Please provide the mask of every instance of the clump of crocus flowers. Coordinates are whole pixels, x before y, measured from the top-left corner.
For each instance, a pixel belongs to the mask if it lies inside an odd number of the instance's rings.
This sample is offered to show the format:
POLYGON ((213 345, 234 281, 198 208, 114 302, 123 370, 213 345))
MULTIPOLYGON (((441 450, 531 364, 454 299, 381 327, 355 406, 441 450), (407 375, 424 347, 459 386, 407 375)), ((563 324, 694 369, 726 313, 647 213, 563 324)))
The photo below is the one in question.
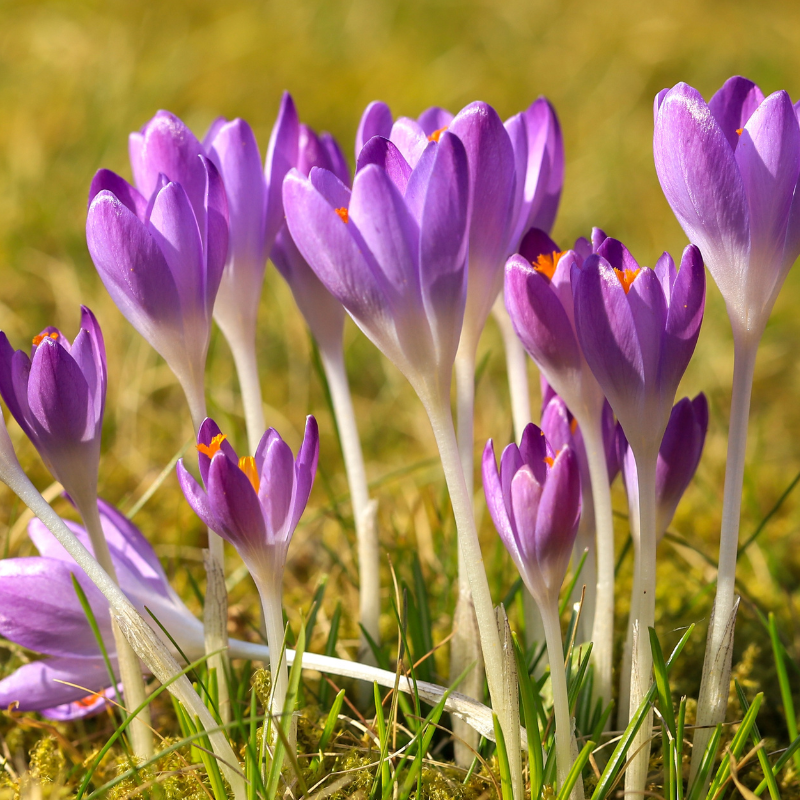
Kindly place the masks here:
MULTIPOLYGON (((74 504, 85 526, 63 522, 30 483, 18 463, 4 425, 0 429, 0 476, 35 513, 29 533, 41 556, 0 561, 0 632, 11 641, 47 656, 0 681, 1 702, 63 721, 99 711, 119 693, 129 713, 145 699, 144 674, 165 682, 194 719, 211 732, 215 723, 177 665, 176 656, 221 658, 220 652, 269 660, 273 682, 269 712, 276 721, 287 712, 288 678, 282 587, 291 539, 310 500, 319 456, 319 430, 310 414, 297 456, 265 418, 256 341, 259 300, 269 258, 286 280, 316 342, 330 394, 347 474, 359 565, 360 664, 310 656, 315 668, 392 685, 393 675, 372 666, 381 640, 381 548, 392 549, 388 536, 381 537, 349 389, 342 334, 347 315, 412 384, 431 422, 457 526, 458 593, 454 599, 450 679, 462 675, 457 702, 439 686, 423 686, 423 697, 443 697, 455 715, 456 762, 468 768, 481 733, 505 742, 508 793, 516 800, 524 798, 519 700, 516 665, 485 572, 474 506, 474 397, 477 345, 492 312, 504 336, 515 441, 504 448, 498 467, 491 439, 485 446, 480 472, 489 515, 525 586, 527 644, 545 638, 555 725, 555 788, 575 779, 572 798, 582 797, 580 779, 570 775, 577 752, 559 613, 565 575, 584 563, 580 638, 592 641, 592 698, 608 720, 614 691, 615 547, 610 485, 621 469, 627 498, 634 555, 633 595, 620 678, 618 722, 623 728, 650 695, 657 549, 699 464, 709 423, 705 395, 673 403, 697 343, 705 307, 705 264, 723 295, 733 327, 735 371, 716 606, 709 630, 690 780, 695 782, 711 728, 722 721, 727 699, 735 615, 734 579, 749 404, 758 343, 787 272, 800 252, 800 123, 786 92, 765 96, 755 84, 736 76, 708 101, 684 83, 656 96, 654 148, 658 180, 689 240, 678 265, 667 252, 643 267, 624 244, 597 228, 564 249, 550 238, 564 182, 564 148, 558 116, 544 97, 504 123, 491 105, 475 101, 455 114, 437 106, 399 119, 380 101, 366 107, 356 133, 354 171, 336 140, 301 123, 291 95, 284 94, 263 163, 255 134, 244 120, 218 118, 201 140, 171 113, 162 110, 128 141, 134 183, 103 169, 90 182, 86 242, 100 279, 121 313, 166 361, 186 395, 197 453, 177 463, 178 482, 189 505, 209 530, 208 599, 203 626, 176 595, 145 536, 98 493, 107 373, 101 325, 86 307, 72 343, 54 326, 34 337, 30 357, 0 333, 0 396, 74 504), (250 453, 239 458, 226 432, 206 415, 205 369, 214 319, 228 341, 236 367, 250 453), (233 546, 259 589, 268 648, 227 639, 223 541, 233 546), (543 390, 541 428, 531 423, 526 352, 539 367, 543 390), (109 651, 109 672, 71 585, 80 585, 109 651), (476 722, 482 714, 484 669, 495 728, 476 722), (456 416, 449 401, 455 382, 456 416)), ((625 791, 645 791, 652 718, 647 714, 631 744, 625 791)), ((237 799, 247 793, 241 767, 224 734, 214 728, 209 739, 237 799)), ((147 759, 154 752, 143 707, 133 727, 135 755, 147 759)))

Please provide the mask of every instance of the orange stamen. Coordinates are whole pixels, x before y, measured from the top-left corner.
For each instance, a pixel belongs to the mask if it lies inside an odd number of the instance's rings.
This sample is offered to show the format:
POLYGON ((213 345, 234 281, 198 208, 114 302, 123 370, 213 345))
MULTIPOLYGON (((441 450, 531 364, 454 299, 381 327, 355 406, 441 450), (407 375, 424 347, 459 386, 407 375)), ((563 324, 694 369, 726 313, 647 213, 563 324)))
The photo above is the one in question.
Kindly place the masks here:
POLYGON ((209 445, 206 445, 201 443, 196 445, 196 449, 201 453, 205 455, 209 458, 213 458, 216 453, 220 451, 222 442, 228 437, 224 434, 219 434, 214 436, 209 445))
POLYGON ((335 211, 340 218, 344 223, 348 223, 349 219, 349 210, 345 207, 335 208, 335 211))
POLYGON ((573 418, 570 423, 570 430, 573 435, 574 435, 577 429, 578 425, 577 419, 573 418))
POLYGON ((32 342, 34 346, 38 346, 44 339, 49 338, 53 340, 57 340, 59 334, 56 332, 52 332, 50 333, 42 333, 38 335, 33 338, 32 342))
POLYGON ((439 142, 441 135, 448 129, 448 125, 432 132, 433 133, 427 137, 429 141, 439 142))
POLYGON ((628 293, 632 284, 641 270, 640 268, 633 270, 627 269, 621 270, 614 268, 614 270, 626 294, 628 293))
POLYGON ((239 467, 249 480, 256 493, 258 493, 260 485, 260 481, 254 457, 250 456, 240 457, 238 464, 239 467))
POLYGON ((537 259, 532 264, 535 270, 545 275, 548 279, 552 280, 559 260, 564 252, 554 251, 552 253, 539 255, 537 259))
POLYGON ((561 451, 559 449, 557 452, 556 450, 554 457, 545 456, 544 461, 548 466, 552 468, 554 464, 555 459, 557 458, 561 451))
POLYGON ((102 695, 98 693, 94 694, 87 695, 87 696, 76 701, 76 704, 82 707, 89 707, 93 705, 98 700, 102 699, 102 695))
POLYGON ((742 133, 744 129, 744 128, 738 128, 740 129, 736 129, 736 132, 740 137, 742 133))

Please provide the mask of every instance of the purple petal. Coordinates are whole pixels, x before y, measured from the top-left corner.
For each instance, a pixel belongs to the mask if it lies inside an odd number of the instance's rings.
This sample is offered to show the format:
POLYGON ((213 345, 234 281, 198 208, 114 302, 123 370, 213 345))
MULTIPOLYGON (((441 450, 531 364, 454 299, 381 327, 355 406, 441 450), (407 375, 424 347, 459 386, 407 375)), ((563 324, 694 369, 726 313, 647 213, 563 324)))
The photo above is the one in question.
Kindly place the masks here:
MULTIPOLYGON (((32 557, 0 559, 0 635, 28 649, 49 655, 87 658, 100 655, 100 651, 73 585, 72 572, 78 577, 84 573, 73 562, 71 570, 66 562, 50 558, 32 557)), ((107 600, 85 576, 80 581, 110 651, 114 649, 107 600)))
POLYGON ((380 101, 373 101, 366 108, 361 118, 358 128, 355 141, 355 157, 357 162, 361 150, 370 138, 374 136, 381 136, 388 139, 391 134, 393 119, 391 111, 387 105, 380 101))
POLYGON ((764 100, 764 95, 758 86, 751 81, 740 76, 735 76, 728 79, 709 101, 708 107, 733 150, 737 149, 740 133, 754 112, 764 100))
POLYGON ((415 120, 405 117, 400 117, 393 125, 389 137, 412 167, 415 167, 427 145, 429 140, 422 128, 415 120))
MULTIPOLYGON (((220 428, 212 418, 208 417, 202 422, 197 434, 197 445, 203 444, 207 447, 211 445, 212 440, 216 437, 222 435, 220 428)), ((208 470, 211 459, 207 455, 198 449, 198 464, 202 479, 205 485, 208 486, 208 470)), ((226 437, 221 440, 220 449, 234 464, 238 464, 238 457, 233 447, 226 437)))
POLYGON ((530 583, 536 585, 538 576, 536 532, 536 519, 543 490, 543 486, 536 478, 528 465, 524 465, 514 475, 511 481, 509 494, 512 513, 519 551, 526 566, 530 583))
POLYGON ((63 722, 68 722, 98 714, 109 708, 109 701, 116 701, 117 696, 122 694, 122 686, 120 682, 116 688, 110 687, 97 693, 86 696, 77 701, 61 704, 50 708, 40 709, 39 713, 47 719, 63 722))
POLYGON ((87 689, 91 692, 99 692, 107 688, 109 683, 109 676, 102 658, 50 658, 24 665, 0 682, 0 708, 5 708, 14 703, 18 711, 37 711, 87 699, 87 689))
POLYGON ((329 164, 328 168, 346 185, 350 185, 351 182, 350 169, 345 156, 340 146, 334 137, 330 133, 324 132, 320 135, 319 140, 323 148, 327 155, 327 159, 329 164))
POLYGON ((442 131, 450 126, 454 118, 452 113, 438 106, 432 106, 421 113, 417 120, 426 136, 430 136, 437 131, 442 131))
MULTIPOLYGON (((643 377, 646 385, 652 387, 657 386, 664 333, 667 317, 667 308, 663 289, 653 269, 643 268, 631 284, 627 294, 627 299, 633 318, 640 351, 642 356, 643 377)), ((671 406, 672 397, 668 399, 671 406)))
POLYGON ((673 287, 677 274, 677 269, 671 256, 668 252, 664 252, 659 258, 654 268, 654 271, 661 285, 668 306, 669 305, 673 287))
POLYGON ((522 463, 529 467, 535 479, 540 483, 544 483, 547 475, 547 465, 545 459, 552 456, 552 451, 544 431, 531 422, 524 429, 520 442, 519 450, 522 463))
POLYGON ((284 92, 276 121, 271 134, 267 152, 265 170, 267 190, 267 213, 264 237, 265 248, 269 249, 283 222, 284 214, 282 192, 282 186, 285 177, 298 161, 299 147, 300 123, 292 97, 288 92, 284 92))
POLYGON ((357 174, 369 164, 374 164, 384 170, 401 193, 405 193, 408 180, 412 172, 411 168, 395 145, 389 140, 375 135, 368 141, 359 154, 356 170, 357 174))
POLYGON ((176 471, 180 487, 190 507, 206 526, 222 536, 222 524, 216 516, 206 493, 184 466, 182 458, 176 463, 176 471))
POLYGON ((14 351, 5 334, 0 331, 0 393, 10 412, 22 429, 30 437, 36 437, 29 421, 30 413, 27 397, 27 388, 31 364, 27 355, 22 351, 14 351))
POLYGON ((141 220, 144 221, 149 201, 135 188, 115 173, 106 169, 101 169, 95 175, 90 186, 88 202, 90 206, 94 199, 100 192, 105 190, 109 191, 114 195, 132 212, 141 220))
POLYGON ((560 451, 565 446, 573 444, 572 418, 564 402, 558 395, 554 395, 543 409, 541 420, 541 428, 547 440, 555 451, 560 451))
POLYGON ((607 236, 597 248, 597 254, 606 260, 612 268, 622 271, 628 270, 635 271, 639 269, 639 265, 627 248, 623 243, 607 236))
POLYGON ((205 256, 205 268, 202 285, 205 298, 206 315, 210 318, 228 255, 229 241, 229 219, 228 204, 223 180, 214 164, 205 157, 201 159, 207 175, 207 186, 205 202, 205 232, 201 227, 201 235, 205 256))
POLYGON ((550 255, 561 252, 557 244, 542 230, 535 228, 531 228, 525 235, 522 240, 519 247, 519 255, 534 265, 540 255, 550 255))
POLYGON ((657 174, 666 197, 690 241, 699 247, 727 303, 735 302, 742 295, 750 250, 750 225, 747 196, 734 153, 721 129, 698 92, 685 84, 678 84, 665 97, 657 116, 654 138, 654 151, 657 174))
POLYGON ((260 486, 258 496, 263 512, 269 544, 287 541, 292 532, 290 515, 294 490, 295 466, 291 448, 278 436, 270 437, 264 450, 260 476, 260 486))
POLYGON ((319 432, 316 419, 310 414, 306 420, 306 424, 303 441, 295 466, 294 491, 290 523, 290 531, 295 529, 306 506, 314 483, 319 455, 319 432))
POLYGON ((491 438, 485 446, 482 459, 482 475, 484 492, 488 508, 494 524, 504 544, 511 554, 516 564, 520 562, 520 556, 505 503, 503 490, 497 468, 495 454, 491 438))
POLYGON ((312 168, 308 177, 310 182, 317 191, 327 200, 329 204, 335 208, 348 208, 351 200, 351 190, 333 173, 324 169, 312 168))

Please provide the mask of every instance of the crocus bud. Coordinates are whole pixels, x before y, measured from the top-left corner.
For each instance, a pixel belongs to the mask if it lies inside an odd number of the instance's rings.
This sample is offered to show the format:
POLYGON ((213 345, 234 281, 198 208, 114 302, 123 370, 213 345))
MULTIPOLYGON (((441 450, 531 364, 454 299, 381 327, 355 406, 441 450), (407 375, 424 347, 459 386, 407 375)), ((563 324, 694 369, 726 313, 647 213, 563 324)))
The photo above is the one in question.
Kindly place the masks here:
POLYGON ((707 104, 696 90, 683 82, 658 94, 655 101, 654 153, 656 169, 664 194, 688 238, 700 248, 707 265, 724 298, 735 336, 759 339, 786 275, 800 252, 800 201, 796 190, 800 176, 800 125, 788 94, 779 90, 765 99, 757 85, 739 76, 729 79, 707 104))
POLYGON ((284 181, 284 203, 289 231, 300 252, 329 292, 343 305, 366 335, 402 370, 422 396, 441 398, 448 390, 462 323, 466 291, 466 258, 469 191, 468 167, 465 147, 457 137, 445 131, 437 143, 430 143, 414 170, 390 142, 356 173, 352 193, 331 171, 314 167, 307 178, 294 169, 284 181), (388 169, 389 160, 398 168, 388 169))
POLYGON ((564 180, 564 142, 558 118, 553 107, 544 97, 539 97, 528 109, 513 116, 505 123, 515 154, 517 179, 514 204, 512 232, 509 252, 516 252, 523 234, 533 226, 549 233, 555 220, 564 180))
POLYGON ((189 504, 204 523, 234 546, 256 579, 263 578, 265 567, 278 567, 282 570, 289 543, 307 502, 314 480, 319 450, 318 427, 313 416, 308 416, 302 445, 296 460, 288 446, 274 429, 269 429, 262 438, 254 456, 239 458, 214 421, 209 418, 204 421, 197 435, 200 471, 205 487, 205 491, 185 468, 182 458, 177 465, 179 482, 189 504))
POLYGON ((203 376, 210 335, 212 310, 228 252, 228 208, 223 182, 216 167, 205 155, 201 144, 179 119, 161 111, 140 133, 130 135, 130 153, 137 189, 109 170, 100 170, 93 179, 89 195, 86 242, 99 275, 118 308, 139 333, 163 356, 184 388, 196 417, 202 404, 203 376))
MULTIPOLYGON (((324 286, 305 260, 295 244, 284 220, 282 196, 278 195, 281 212, 281 226, 272 249, 271 257, 278 270, 290 287, 296 302, 319 346, 324 349, 341 347, 345 315, 342 305, 324 286)), ((324 133, 318 136, 310 127, 299 123, 293 102, 287 109, 286 115, 293 114, 296 123, 292 154, 287 151, 287 158, 294 157, 288 167, 294 167, 306 177, 314 167, 330 171, 346 186, 350 186, 350 175, 346 160, 338 144, 330 134, 324 133)))
POLYGON ((519 447, 513 443, 504 448, 498 473, 492 440, 488 440, 483 456, 482 473, 487 504, 494 523, 525 584, 540 606, 549 606, 556 600, 568 566, 577 530, 581 507, 579 466, 574 451, 568 446, 556 453, 549 444, 541 430, 530 423, 525 430, 519 447))
POLYGON ((678 275, 672 258, 665 252, 654 269, 641 268, 621 242, 608 238, 582 266, 573 266, 574 313, 578 336, 586 359, 610 403, 634 451, 645 447, 655 456, 661 443, 678 384, 694 351, 702 320, 705 296, 705 275, 700 251, 690 244, 684 251, 678 275))
POLYGON ((53 475, 75 497, 94 502, 97 487, 101 434, 107 382, 106 358, 102 333, 95 317, 87 307, 81 307, 81 330, 71 344, 57 328, 48 327, 33 339, 31 358, 22 350, 14 351, 4 333, 0 333, 0 393, 13 416, 34 445, 53 475))
MULTIPOLYGON (((658 455, 656 470, 656 540, 661 540, 673 518, 679 502, 697 470, 702 453, 708 426, 708 404, 704 394, 700 393, 692 400, 684 397, 673 407, 658 455)), ((631 517, 638 517, 638 479, 635 459, 621 428, 617 430, 619 456, 631 517)))

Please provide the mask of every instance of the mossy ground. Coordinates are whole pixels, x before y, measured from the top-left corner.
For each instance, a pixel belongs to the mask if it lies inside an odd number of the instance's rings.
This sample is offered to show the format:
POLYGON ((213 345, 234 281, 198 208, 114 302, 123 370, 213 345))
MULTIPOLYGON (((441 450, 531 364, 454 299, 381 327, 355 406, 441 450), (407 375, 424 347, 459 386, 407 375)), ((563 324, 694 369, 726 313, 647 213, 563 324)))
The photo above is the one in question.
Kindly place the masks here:
MULTIPOLYGON (((653 264, 663 248, 677 254, 686 242, 660 191, 651 161, 652 97, 660 89, 685 79, 708 96, 732 73, 748 75, 769 92, 782 87, 800 96, 800 6, 791 1, 682 0, 671 3, 514 0, 501 6, 489 2, 318 0, 252 3, 248 0, 117 3, 23 0, 0 8, 0 326, 18 348, 49 323, 74 336, 81 302, 95 310, 105 331, 110 377, 100 481, 102 496, 127 510, 192 435, 183 397, 168 369, 115 311, 92 267, 84 241, 85 199, 93 171, 104 165, 127 175, 126 138, 162 106, 176 112, 201 133, 218 113, 250 120, 264 149, 282 89, 292 90, 304 121, 337 134, 349 154, 361 109, 373 98, 385 99, 398 114, 415 114, 432 103, 456 109, 476 98, 486 99, 506 118, 545 93, 557 107, 566 138, 567 178, 555 238, 566 243, 597 225, 625 241, 642 263, 653 264)), ((453 601, 454 531, 431 433, 421 407, 402 377, 348 324, 347 357, 369 472, 380 506, 386 640, 396 638, 389 602, 389 558, 401 579, 411 581, 410 557, 418 553, 427 584, 436 641, 448 634, 453 601)), ((267 418, 296 449, 306 413, 318 415, 322 432, 320 474, 308 511, 291 547, 285 589, 288 618, 296 626, 322 576, 330 581, 311 648, 322 650, 337 601, 344 611, 337 653, 352 658, 356 641, 354 540, 340 455, 303 323, 276 271, 270 268, 262 306, 259 351, 267 418)), ((667 539, 659 551, 658 631, 667 650, 690 621, 699 625, 672 677, 675 694, 696 697, 713 584, 723 482, 732 349, 723 303, 712 286, 704 328, 681 392, 709 394, 712 419, 703 463, 671 527, 690 547, 667 539)), ((786 746, 788 739, 768 637, 757 612, 775 612, 790 658, 799 659, 798 598, 800 501, 792 494, 740 560, 740 607, 734 661, 747 692, 767 695, 758 723, 771 748, 786 746)), ((752 533, 800 469, 800 373, 796 365, 800 272, 791 273, 766 332, 756 371, 742 517, 743 536, 752 533)), ((76 783, 60 784, 68 769, 75 775, 113 730, 107 716, 76 725, 46 725, 38 717, 1 714, 0 755, 8 759, 4 795, 15 796, 13 775, 38 775, 40 796, 69 797, 76 783)), ((187 574, 202 583, 203 532, 171 475, 134 519, 157 548, 176 587, 197 612, 187 574)), ((478 354, 488 361, 477 391, 476 443, 510 441, 511 427, 500 339, 490 323, 478 354)), ((209 410, 238 446, 245 442, 241 408, 226 343, 215 332, 209 357, 209 410)), ((231 634, 255 636, 258 614, 254 588, 230 552, 231 634)), ((33 554, 24 531, 25 513, 0 486, 0 554, 12 556, 33 554)), ((486 563, 496 601, 514 580, 513 569, 480 509, 486 563)), ((446 771, 433 766, 423 774, 428 798, 460 797, 446 771)), ((42 490, 51 482, 32 448, 11 425, 20 458, 42 490)), ((166 797, 206 797, 193 776, 181 773, 163 781, 166 797)), ((350 769, 367 757, 352 730, 350 748, 329 765, 332 770, 350 769)), ((157 704, 156 725, 167 739, 178 734, 169 703, 157 704)), ((4 674, 31 657, 10 644, 0 649, 4 674)), ((619 572, 619 630, 624 629, 629 561, 619 572)), ((800 796, 792 767, 784 771, 783 797, 800 796)), ((475 798, 495 790, 478 777, 462 796, 475 798)), ((189 751, 171 755, 158 769, 179 772, 189 751)), ((339 796, 364 796, 359 776, 339 796)), ((434 657, 438 675, 447 675, 445 647, 434 657)), ((115 752, 101 768, 111 777, 121 762, 115 752)), ((620 551, 627 535, 622 515, 617 524, 620 551)), ((312 742, 319 712, 307 714, 312 742)), ((618 489, 614 504, 621 513, 626 505, 618 489)), ((800 687, 798 671, 790 667, 792 686, 800 687)))

